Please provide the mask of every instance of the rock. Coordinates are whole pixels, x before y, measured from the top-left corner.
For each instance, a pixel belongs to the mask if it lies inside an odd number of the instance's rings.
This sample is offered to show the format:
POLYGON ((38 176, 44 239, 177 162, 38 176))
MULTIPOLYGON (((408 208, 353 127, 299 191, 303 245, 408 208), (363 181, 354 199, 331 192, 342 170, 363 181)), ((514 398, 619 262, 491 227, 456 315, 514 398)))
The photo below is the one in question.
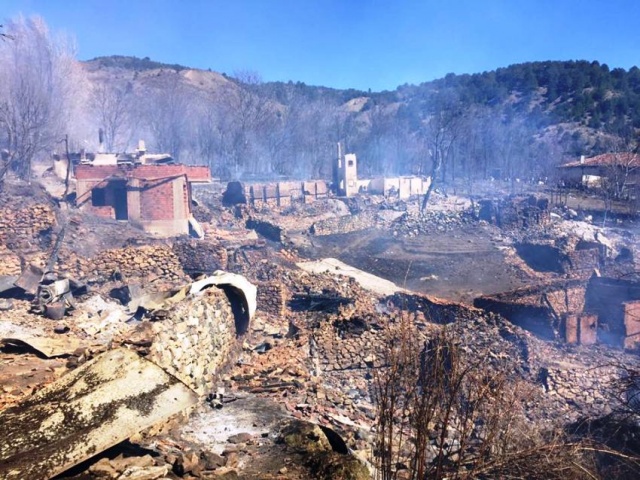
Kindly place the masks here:
POLYGON ((58 334, 63 334, 69 332, 70 328, 67 325, 60 323, 54 326, 54 332, 58 334))
POLYGON ((165 477, 169 472, 169 465, 164 465, 162 466, 138 467, 137 466, 129 468, 122 473, 118 478, 118 480, 123 480, 127 479, 132 480, 157 480, 165 477))
POLYGON ((225 467, 234 468, 238 466, 239 460, 239 456, 237 451, 231 451, 227 450, 223 452, 223 455, 226 459, 225 467))
POLYGON ((238 475, 237 470, 227 467, 223 467, 213 472, 213 477, 226 480, 234 480, 239 478, 238 475))
POLYGON ((200 464, 200 457, 193 452, 188 452, 190 453, 185 453, 177 458, 173 465, 173 470, 176 475, 183 476, 188 473, 191 473, 195 475, 199 475, 202 471, 202 467, 200 464))
POLYGON ((319 426, 309 422, 299 421, 293 421, 284 428, 279 439, 288 446, 297 450, 309 453, 326 452, 333 450, 326 436, 319 426))
POLYGON ((119 473, 113 466, 108 458, 102 458, 97 462, 90 467, 89 468, 89 472, 100 478, 112 478, 114 479, 118 477, 119 473))
POLYGON ((14 305, 12 300, 10 299, 6 299, 0 298, 0 311, 7 311, 12 309, 14 305))
POLYGON ((119 456, 112 460, 111 463, 118 471, 122 472, 128 468, 135 467, 143 468, 153 466, 154 462, 153 457, 147 454, 143 456, 137 457, 135 456, 131 457, 127 457, 119 456))
POLYGON ((372 478, 371 473, 363 463, 353 455, 345 455, 333 452, 321 456, 317 461, 318 468, 314 478, 330 480, 335 480, 339 479, 348 480, 367 480, 372 478))
POLYGON ((245 443, 246 443, 252 440, 253 436, 249 433, 243 432, 244 433, 240 433, 230 436, 226 441, 232 444, 245 443))
POLYGON ((221 466, 225 466, 227 459, 222 456, 210 451, 202 451, 200 454, 201 464, 205 470, 214 470, 221 466))

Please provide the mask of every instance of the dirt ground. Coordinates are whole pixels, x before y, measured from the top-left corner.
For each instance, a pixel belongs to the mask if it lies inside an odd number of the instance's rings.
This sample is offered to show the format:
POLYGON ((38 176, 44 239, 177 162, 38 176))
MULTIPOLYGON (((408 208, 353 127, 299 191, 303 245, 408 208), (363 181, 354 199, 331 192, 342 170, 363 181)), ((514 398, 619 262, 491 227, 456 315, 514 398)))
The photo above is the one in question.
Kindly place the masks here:
POLYGON ((302 255, 315 259, 334 257, 350 265, 391 281, 404 288, 450 300, 470 303, 478 296, 511 290, 526 285, 531 279, 524 271, 505 261, 504 239, 495 227, 485 226, 462 226, 448 232, 435 232, 427 236, 407 238, 394 236, 390 233, 377 230, 311 238, 309 243, 301 251, 302 255))

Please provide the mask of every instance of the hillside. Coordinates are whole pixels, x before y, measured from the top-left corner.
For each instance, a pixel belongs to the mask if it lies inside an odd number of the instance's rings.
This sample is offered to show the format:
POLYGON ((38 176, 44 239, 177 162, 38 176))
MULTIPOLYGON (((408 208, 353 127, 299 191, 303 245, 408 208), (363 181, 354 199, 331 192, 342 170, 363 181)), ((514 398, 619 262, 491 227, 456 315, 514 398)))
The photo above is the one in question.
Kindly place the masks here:
MULTIPOLYGON (((223 178, 254 176, 328 177, 337 141, 358 154, 362 175, 399 174, 430 174, 435 152, 441 167, 439 174, 445 182, 467 182, 491 176, 536 178, 552 176, 553 166, 583 154, 590 155, 628 146, 640 124, 640 69, 609 69, 604 63, 581 61, 525 63, 471 75, 453 75, 418 85, 401 85, 395 91, 373 92, 335 89, 296 82, 263 82, 254 72, 242 72, 233 76, 130 57, 111 56, 83 62, 83 68, 92 86, 112 95, 119 91, 129 107, 117 125, 112 124, 112 148, 123 149, 140 137, 157 150, 168 150, 184 161, 208 163, 223 178)), ((90 118, 108 131, 109 116, 93 102, 90 118)))

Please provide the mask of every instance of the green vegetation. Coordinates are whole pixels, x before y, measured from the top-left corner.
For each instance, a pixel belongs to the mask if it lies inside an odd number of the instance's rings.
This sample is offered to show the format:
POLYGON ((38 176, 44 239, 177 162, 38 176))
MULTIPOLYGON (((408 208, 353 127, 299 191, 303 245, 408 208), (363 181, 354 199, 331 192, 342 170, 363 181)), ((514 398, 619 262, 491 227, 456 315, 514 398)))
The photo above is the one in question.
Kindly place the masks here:
POLYGON ((128 56, 112 55, 113 56, 97 57, 88 61, 98 64, 101 68, 118 68, 137 71, 142 71, 156 69, 172 69, 178 71, 185 70, 189 68, 185 66, 177 64, 169 64, 153 61, 148 57, 140 58, 132 56, 128 56))

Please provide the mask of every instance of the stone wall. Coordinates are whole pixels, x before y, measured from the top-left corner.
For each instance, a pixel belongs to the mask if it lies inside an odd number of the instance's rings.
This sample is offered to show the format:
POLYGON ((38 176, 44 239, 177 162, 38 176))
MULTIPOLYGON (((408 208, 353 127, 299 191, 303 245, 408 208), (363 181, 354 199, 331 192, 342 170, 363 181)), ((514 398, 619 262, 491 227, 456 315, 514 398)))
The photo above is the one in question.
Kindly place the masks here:
POLYGON ((422 320, 437 324, 448 324, 469 316, 469 308, 461 304, 450 302, 420 294, 414 294, 396 293, 390 300, 393 305, 400 309, 415 312, 422 320))
POLYGON ((337 217, 319 221, 314 223, 311 228, 311 233, 321 236, 322 235, 341 234, 364 230, 376 226, 376 213, 371 211, 350 215, 337 217))
POLYGON ((183 270, 188 274, 199 273, 210 274, 217 270, 226 270, 228 263, 228 256, 226 248, 218 243, 205 240, 190 240, 180 240, 174 243, 172 250, 179 260, 183 270))
POLYGON ((367 329, 352 331, 348 330, 347 324, 337 326, 328 324, 315 334, 319 356, 320 369, 326 372, 356 369, 366 369, 371 366, 383 356, 385 337, 374 330, 367 329))
POLYGON ((249 218, 246 223, 246 228, 255 230, 259 234, 266 238, 275 242, 282 242, 287 234, 284 229, 270 222, 253 218, 249 218))
POLYGON ((14 253, 6 247, 4 245, 0 245, 0 275, 20 275, 21 271, 21 267, 20 258, 14 253))
POLYGON ((586 284, 579 280, 568 280, 545 285, 524 288, 509 292, 493 295, 482 296, 474 300, 474 306, 499 314, 513 323, 546 339, 553 340, 559 333, 560 323, 568 314, 579 314, 585 310, 586 298, 586 284))
POLYGON ((285 286, 278 282, 263 282, 257 284, 257 301, 258 309, 263 312, 278 317, 283 317, 286 313, 288 297, 288 292, 285 286))
POLYGON ((40 249, 43 238, 56 224, 56 219, 54 211, 50 205, 44 204, 37 204, 21 207, 17 205, 9 204, 0 209, 0 244, 3 244, 13 251, 32 252, 40 249))
POLYGON ((544 382, 545 391, 549 399, 560 403, 560 408, 566 408, 567 404, 575 406, 577 411, 586 416, 591 412, 602 415, 603 411, 610 411, 611 399, 611 383, 618 374, 615 367, 610 364, 603 363, 594 367, 582 365, 580 363, 572 362, 568 359, 564 362, 549 359, 544 382))
POLYGON ((517 229, 526 228, 538 225, 546 225, 550 222, 549 201, 545 198, 541 198, 532 195, 528 196, 510 196, 499 201, 491 200, 479 200, 479 219, 497 225, 502 228, 511 229, 517 229))
POLYGON ((557 286, 551 286, 545 289, 540 292, 545 296, 540 299, 552 308, 555 315, 558 318, 566 314, 582 312, 585 306, 586 285, 582 282, 571 281, 557 286))
POLYGON ((185 275, 181 267, 179 259, 170 246, 164 244, 160 245, 149 245, 107 250, 100 253, 89 262, 89 270, 88 274, 106 279, 117 271, 123 276, 125 280, 130 278, 159 277, 169 280, 177 281, 185 279, 185 275))
POLYGON ((201 396, 205 396, 212 391, 219 376, 226 366, 233 362, 235 350, 241 347, 241 342, 237 339, 235 321, 230 302, 223 291, 215 287, 211 287, 193 298, 184 300, 170 309, 164 320, 144 324, 151 330, 151 345, 147 358, 182 381, 201 396))
POLYGON ((601 252, 599 248, 591 248, 587 249, 579 249, 567 252, 565 258, 562 262, 562 267, 565 273, 575 278, 582 278, 587 279, 592 275, 595 269, 600 268, 601 264, 601 252))

